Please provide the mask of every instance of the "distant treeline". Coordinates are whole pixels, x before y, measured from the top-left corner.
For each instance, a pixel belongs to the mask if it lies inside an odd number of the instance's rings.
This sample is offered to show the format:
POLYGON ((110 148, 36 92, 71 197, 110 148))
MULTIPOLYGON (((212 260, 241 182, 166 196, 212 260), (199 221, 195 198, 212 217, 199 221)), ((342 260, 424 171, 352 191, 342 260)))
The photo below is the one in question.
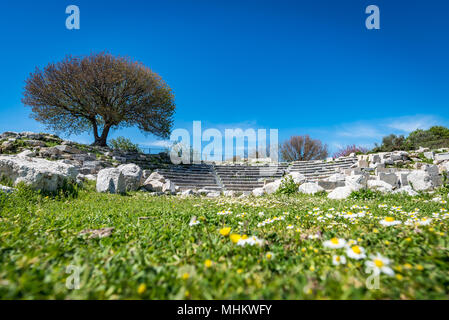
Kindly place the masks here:
POLYGON ((373 152, 388 152, 396 150, 415 150, 421 147, 426 147, 432 149, 436 149, 445 147, 449 147, 449 129, 442 126, 434 126, 427 130, 423 130, 419 129, 412 132, 406 137, 403 135, 397 135, 393 134, 383 137, 381 145, 376 144, 372 151, 373 152))

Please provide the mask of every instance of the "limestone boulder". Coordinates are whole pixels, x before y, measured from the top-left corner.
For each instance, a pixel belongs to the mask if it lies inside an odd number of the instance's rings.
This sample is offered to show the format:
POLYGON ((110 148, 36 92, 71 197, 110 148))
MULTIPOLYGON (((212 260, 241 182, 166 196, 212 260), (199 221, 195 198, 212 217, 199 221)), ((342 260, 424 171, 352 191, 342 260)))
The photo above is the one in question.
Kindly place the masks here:
POLYGON ((324 188, 320 187, 318 184, 314 183, 304 183, 298 188, 298 192, 308 194, 316 194, 316 193, 324 191, 324 188))
POLYGON ((139 189, 142 177, 143 172, 142 170, 138 165, 130 163, 131 164, 120 165, 120 166, 116 168, 119 169, 122 173, 125 179, 126 189, 128 191, 136 191, 139 189))
POLYGON ((291 177, 296 184, 301 184, 306 181, 306 176, 298 172, 291 172, 287 175, 291 177))
POLYGON ((99 192, 115 194, 122 194, 126 192, 126 182, 125 178, 120 169, 116 168, 108 168, 99 171, 97 178, 96 190, 99 192))
POLYGON ((339 187, 335 189, 328 194, 328 198, 331 199, 340 200, 345 199, 349 197, 353 191, 351 187, 345 186, 343 187, 339 187))
POLYGON ((174 194, 176 191, 176 187, 174 183, 169 180, 166 180, 162 187, 162 192, 168 192, 174 194))
POLYGON ((413 170, 407 177, 408 182, 415 191, 427 191, 432 189, 432 182, 431 175, 427 172, 423 170, 413 170))
POLYGON ((261 195, 265 194, 264 188, 256 188, 252 190, 252 194, 255 196, 263 196, 261 195))
POLYGON ((64 183, 68 181, 75 181, 78 174, 78 167, 58 161, 53 161, 37 158, 10 156, 0 156, 0 177, 4 177, 12 181, 15 186, 20 183, 24 183, 34 189, 53 192, 63 187, 64 183))
POLYGON ((393 190, 393 186, 388 183, 384 181, 380 180, 368 180, 367 184, 368 188, 378 191, 386 193, 394 191, 393 190))
POLYGON ((393 191, 394 194, 399 194, 404 193, 411 196, 416 196, 419 194, 414 190, 413 190, 411 186, 407 185, 393 191))
POLYGON ((280 187, 282 183, 281 179, 280 179, 273 182, 266 184, 263 188, 265 193, 270 194, 272 194, 276 192, 280 187))

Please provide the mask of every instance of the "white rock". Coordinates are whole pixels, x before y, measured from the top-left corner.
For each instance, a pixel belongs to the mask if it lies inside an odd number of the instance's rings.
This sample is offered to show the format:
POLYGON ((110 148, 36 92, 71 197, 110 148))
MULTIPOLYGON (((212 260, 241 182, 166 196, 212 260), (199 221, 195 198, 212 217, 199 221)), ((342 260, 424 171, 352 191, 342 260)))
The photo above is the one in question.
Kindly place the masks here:
POLYGON ((397 187, 398 183, 398 176, 394 173, 390 173, 380 172, 378 176, 379 176, 379 180, 383 181, 389 184, 394 188, 397 187))
POLYGON ((326 179, 327 180, 331 182, 345 181, 346 177, 346 175, 338 173, 334 173, 336 174, 333 174, 326 179))
POLYGON ((367 184, 368 188, 380 191, 381 192, 392 192, 393 188, 391 185, 383 181, 379 180, 368 180, 367 184))
POLYGON ((169 180, 166 180, 162 187, 162 192, 166 192, 175 193, 176 191, 176 187, 174 183, 169 180))
POLYGON ((97 182, 96 187, 97 192, 106 192, 114 194, 121 194, 126 192, 126 182, 124 177, 120 169, 116 168, 106 168, 108 169, 103 169, 99 171, 97 178, 97 182))
POLYGON ((334 199, 339 200, 348 198, 353 191, 351 187, 345 186, 343 187, 338 187, 328 194, 328 198, 330 199, 334 199))
POLYGON ((410 186, 406 185, 408 186, 404 186, 392 192, 395 194, 404 193, 405 193, 411 196, 417 196, 418 194, 417 192, 413 190, 410 186))
POLYGON ((434 152, 430 151, 428 152, 424 152, 423 154, 425 158, 433 160, 434 158, 435 160, 435 156, 434 152))
POLYGON ((296 184, 300 184, 304 182, 305 182, 306 178, 305 175, 302 174, 298 172, 291 172, 287 175, 291 177, 296 184))
POLYGON ((162 191, 164 184, 164 183, 158 180, 153 180, 150 178, 149 178, 144 182, 143 186, 147 191, 154 192, 162 192, 162 191))
POLYGON ((164 182, 165 180, 165 179, 162 175, 157 172, 152 172, 154 173, 151 173, 148 179, 152 180, 156 180, 164 182))
POLYGON ((304 183, 298 188, 298 192, 304 193, 307 194, 314 194, 325 190, 321 187, 317 184, 315 183, 304 183))
POLYGON ((37 154, 33 151, 27 149, 22 152, 16 155, 19 157, 35 157, 36 155, 37 154))
POLYGON ((75 166, 63 163, 59 161, 49 161, 44 159, 12 156, 0 156, 0 177, 3 176, 12 181, 14 185, 16 185, 22 182, 34 189, 53 192, 62 187, 67 180, 75 181, 78 174, 78 170, 75 166))
POLYGON ((252 194, 255 196, 261 196, 265 193, 264 188, 256 188, 252 190, 252 194))
POLYGON ((223 195, 229 197, 234 197, 236 196, 236 192, 232 190, 227 190, 223 192, 223 195))
POLYGON ((427 191, 431 189, 432 189, 432 185, 431 176, 426 171, 422 170, 415 170, 410 173, 407 177, 407 179, 412 188, 417 191, 427 191))
POLYGON ((217 191, 215 191, 207 193, 206 197, 211 198, 215 198, 220 197, 221 193, 217 191))
POLYGON ((270 194, 272 194, 278 190, 281 185, 281 179, 280 179, 273 182, 266 184, 263 188, 265 193, 270 194))
POLYGON ((435 159, 438 161, 445 161, 449 160, 449 153, 438 153, 436 154, 435 155, 435 159))
POLYGON ((182 196, 193 196, 194 194, 193 190, 189 189, 185 189, 187 190, 183 190, 181 193, 182 196))
POLYGON ((119 169, 122 173, 125 179, 126 190, 129 191, 136 191, 139 189, 142 177, 143 172, 142 170, 138 165, 130 163, 131 164, 120 165, 120 166, 116 168, 119 169))

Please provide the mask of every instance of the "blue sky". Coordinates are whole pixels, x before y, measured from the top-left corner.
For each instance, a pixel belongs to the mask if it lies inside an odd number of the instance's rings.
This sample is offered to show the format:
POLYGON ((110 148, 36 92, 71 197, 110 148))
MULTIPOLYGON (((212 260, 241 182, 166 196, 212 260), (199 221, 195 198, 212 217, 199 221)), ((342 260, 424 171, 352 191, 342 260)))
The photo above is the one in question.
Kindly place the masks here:
MULTIPOLYGON (((21 102, 24 80, 34 69, 62 59, 66 54, 81 55, 107 50, 113 54, 129 56, 144 63, 162 76, 175 92, 177 109, 175 117, 175 128, 191 129, 193 120, 202 120, 204 128, 278 128, 280 141, 297 134, 309 134, 326 142, 332 150, 351 143, 370 146, 389 133, 406 134, 412 130, 437 124, 449 125, 449 30, 447 23, 448 1, 416 1, 410 0, 282 1, 246 0, 234 1, 200 0, 128 1, 101 0, 15 1, 5 0, 0 10, 0 32, 1 36, 0 65, 2 72, 0 79, 0 131, 44 131, 44 127, 29 118, 29 110, 21 102), (381 30, 365 29, 365 8, 371 4, 379 5, 381 15, 381 30), (65 8, 72 4, 79 6, 81 13, 81 30, 65 29, 65 8)), ((162 145, 155 137, 142 135, 136 128, 113 132, 111 137, 123 135, 142 145, 162 145)), ((92 137, 86 134, 69 138, 83 142, 92 142, 92 137)))

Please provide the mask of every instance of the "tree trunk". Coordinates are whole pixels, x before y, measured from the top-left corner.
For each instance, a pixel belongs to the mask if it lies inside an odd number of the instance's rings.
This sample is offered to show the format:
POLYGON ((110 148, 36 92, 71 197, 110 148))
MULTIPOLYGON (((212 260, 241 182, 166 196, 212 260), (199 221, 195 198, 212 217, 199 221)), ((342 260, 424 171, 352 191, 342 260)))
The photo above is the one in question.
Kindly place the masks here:
POLYGON ((98 128, 96 124, 97 123, 93 123, 93 128, 95 141, 92 145, 94 146, 107 147, 107 136, 108 136, 111 125, 107 124, 105 126, 101 135, 100 137, 98 134, 98 128))

